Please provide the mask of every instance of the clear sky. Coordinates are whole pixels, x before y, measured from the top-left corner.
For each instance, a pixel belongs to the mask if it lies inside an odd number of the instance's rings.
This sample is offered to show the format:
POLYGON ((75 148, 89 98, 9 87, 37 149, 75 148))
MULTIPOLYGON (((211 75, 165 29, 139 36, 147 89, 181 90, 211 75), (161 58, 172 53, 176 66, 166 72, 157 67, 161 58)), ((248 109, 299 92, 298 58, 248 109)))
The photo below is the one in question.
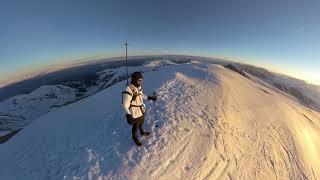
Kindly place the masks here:
POLYGON ((184 54, 217 57, 230 57, 254 64, 263 65, 290 75, 305 79, 314 83, 320 84, 320 0, 312 0, 199 0, 94 0, 1 0, 0 5, 0 74, 2 78, 45 65, 66 62, 72 59, 97 55, 116 56, 123 55, 123 43, 127 41, 132 44, 129 52, 134 55, 155 54, 184 54))

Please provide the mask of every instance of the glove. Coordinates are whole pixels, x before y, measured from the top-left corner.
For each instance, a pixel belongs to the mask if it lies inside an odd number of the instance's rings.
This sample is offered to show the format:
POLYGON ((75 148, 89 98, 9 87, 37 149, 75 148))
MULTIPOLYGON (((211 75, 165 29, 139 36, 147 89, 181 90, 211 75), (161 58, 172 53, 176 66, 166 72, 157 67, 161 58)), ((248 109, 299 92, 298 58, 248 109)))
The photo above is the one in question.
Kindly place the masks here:
POLYGON ((157 97, 155 96, 148 96, 148 100, 150 100, 157 101, 157 97))
POLYGON ((131 114, 126 114, 127 122, 127 123, 131 125, 132 124, 133 124, 134 119, 131 114))

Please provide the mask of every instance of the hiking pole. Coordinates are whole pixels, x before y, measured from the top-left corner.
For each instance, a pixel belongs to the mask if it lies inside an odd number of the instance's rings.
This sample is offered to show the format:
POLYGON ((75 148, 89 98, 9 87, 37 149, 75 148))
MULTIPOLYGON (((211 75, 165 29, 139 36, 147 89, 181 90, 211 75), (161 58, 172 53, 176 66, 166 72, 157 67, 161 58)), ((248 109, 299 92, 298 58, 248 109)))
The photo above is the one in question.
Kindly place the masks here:
MULTIPOLYGON (((154 101, 154 119, 156 123, 157 121, 156 118, 156 101, 154 101)), ((154 96, 156 97, 156 92, 154 92, 153 95, 154 96)), ((158 127, 157 122, 156 124, 155 126, 158 127)))

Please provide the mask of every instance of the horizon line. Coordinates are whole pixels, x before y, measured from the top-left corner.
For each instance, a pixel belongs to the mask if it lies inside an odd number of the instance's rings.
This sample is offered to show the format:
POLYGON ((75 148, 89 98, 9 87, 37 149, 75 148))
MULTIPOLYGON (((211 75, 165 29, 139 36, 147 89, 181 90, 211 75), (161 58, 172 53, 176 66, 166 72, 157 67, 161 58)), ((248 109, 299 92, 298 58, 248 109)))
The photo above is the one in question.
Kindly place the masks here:
MULTIPOLYGON (((13 75, 14 73, 7 75, 7 79, 1 79, 0 80, 0 89, 11 85, 17 83, 34 78, 39 76, 57 72, 71 68, 79 66, 86 65, 100 61, 105 60, 116 60, 114 61, 125 59, 125 56, 118 56, 106 57, 106 55, 94 55, 85 57, 77 58, 72 58, 66 62, 57 62, 55 63, 42 65, 29 71, 17 75, 13 75), (28 76, 24 79, 23 76, 28 76), (13 78, 13 80, 8 80, 8 79, 13 78)), ((189 54, 173 54, 151 54, 141 55, 137 54, 135 55, 127 56, 129 59, 141 57, 167 56, 186 56, 202 58, 217 59, 230 62, 250 65, 253 66, 263 68, 274 73, 283 75, 300 80, 304 81, 306 83, 318 86, 320 86, 320 82, 314 82, 300 77, 296 77, 292 75, 285 72, 280 71, 276 68, 271 65, 265 65, 253 63, 243 59, 239 58, 224 56, 223 57, 217 56, 205 56, 189 54)), ((19 69, 25 69, 24 67, 19 69)), ((15 70, 18 71, 20 70, 15 70)))

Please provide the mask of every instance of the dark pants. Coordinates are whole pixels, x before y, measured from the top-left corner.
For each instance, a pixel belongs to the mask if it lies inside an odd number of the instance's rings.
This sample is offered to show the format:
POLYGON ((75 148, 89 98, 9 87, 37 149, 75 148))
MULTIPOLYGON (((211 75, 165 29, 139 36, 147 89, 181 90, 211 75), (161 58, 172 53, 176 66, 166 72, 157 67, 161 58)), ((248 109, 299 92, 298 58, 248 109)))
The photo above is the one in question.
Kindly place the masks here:
POLYGON ((139 128, 140 134, 144 132, 143 127, 144 119, 144 115, 142 115, 142 116, 135 119, 133 124, 132 125, 132 138, 137 138, 137 131, 139 128))

